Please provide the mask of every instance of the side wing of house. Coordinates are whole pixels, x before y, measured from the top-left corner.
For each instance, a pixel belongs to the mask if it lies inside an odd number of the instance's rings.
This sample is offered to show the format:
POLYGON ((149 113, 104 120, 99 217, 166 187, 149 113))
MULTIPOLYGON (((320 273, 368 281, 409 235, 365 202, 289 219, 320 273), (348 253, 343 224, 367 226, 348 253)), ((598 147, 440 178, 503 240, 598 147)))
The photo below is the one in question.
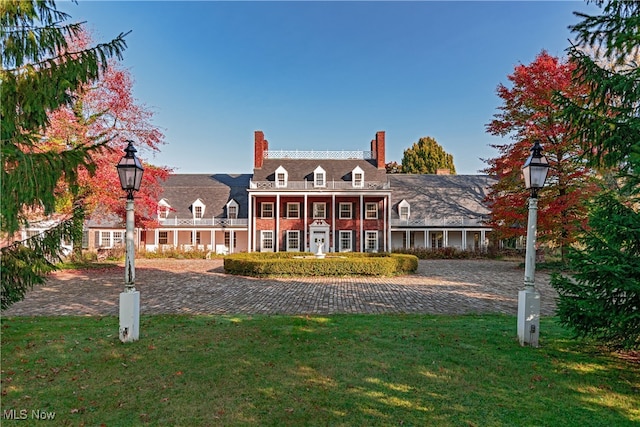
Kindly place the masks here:
POLYGON ((483 202, 489 187, 493 182, 492 178, 482 175, 427 175, 393 174, 389 176, 392 195, 391 216, 391 249, 408 248, 432 248, 453 247, 466 250, 484 250, 488 245, 491 229, 483 224, 489 213, 487 206, 483 202))

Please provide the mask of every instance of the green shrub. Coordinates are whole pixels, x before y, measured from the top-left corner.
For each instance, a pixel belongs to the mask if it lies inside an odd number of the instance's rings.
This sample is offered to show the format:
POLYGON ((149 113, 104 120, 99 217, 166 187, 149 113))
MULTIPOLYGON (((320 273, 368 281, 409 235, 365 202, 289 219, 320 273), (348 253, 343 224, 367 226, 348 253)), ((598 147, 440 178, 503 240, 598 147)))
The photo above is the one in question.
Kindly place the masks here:
POLYGON ((417 270, 418 262, 417 258, 411 255, 389 254, 346 253, 330 255, 323 259, 312 258, 313 254, 301 253, 277 252, 279 253, 243 253, 230 255, 224 258, 224 268, 227 273, 240 275, 255 276, 285 275, 292 276, 386 276, 411 273, 417 270))

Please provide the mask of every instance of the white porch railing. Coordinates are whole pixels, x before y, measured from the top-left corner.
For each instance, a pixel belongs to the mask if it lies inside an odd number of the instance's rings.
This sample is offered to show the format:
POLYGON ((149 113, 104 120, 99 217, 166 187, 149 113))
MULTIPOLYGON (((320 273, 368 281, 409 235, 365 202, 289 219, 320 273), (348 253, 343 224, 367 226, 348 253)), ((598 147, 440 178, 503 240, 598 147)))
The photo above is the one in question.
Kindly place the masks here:
POLYGON ((439 227, 453 227, 474 226, 479 227, 484 226, 483 221, 486 219, 481 217, 472 218, 460 216, 452 216, 450 217, 428 217, 404 220, 400 219, 392 219, 390 223, 392 227, 439 227))
POLYGON ((203 218, 199 219, 191 218, 167 218, 165 219, 159 219, 159 223, 163 226, 218 226, 231 227, 235 226, 244 227, 248 226, 248 219, 238 219, 216 218, 203 218))
POLYGON ((339 182, 334 181, 326 182, 326 185, 321 187, 316 187, 312 181, 288 181, 285 186, 278 187, 274 181, 250 181, 250 189, 263 190, 270 190, 274 189, 283 190, 301 190, 316 191, 339 190, 351 190, 355 191, 370 190, 386 190, 390 188, 390 184, 387 182, 372 181, 368 182, 365 181, 362 187, 354 187, 352 182, 338 181, 339 182))

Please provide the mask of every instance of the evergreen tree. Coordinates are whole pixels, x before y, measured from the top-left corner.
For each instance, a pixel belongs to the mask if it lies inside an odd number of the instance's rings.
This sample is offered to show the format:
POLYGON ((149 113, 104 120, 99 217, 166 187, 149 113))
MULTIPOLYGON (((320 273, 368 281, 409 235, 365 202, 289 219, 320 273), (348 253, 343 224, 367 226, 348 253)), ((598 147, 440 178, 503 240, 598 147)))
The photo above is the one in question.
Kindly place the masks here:
POLYGON ((627 348, 640 348, 640 94, 640 71, 637 60, 640 46, 640 3, 621 1, 595 1, 598 6, 603 7, 601 15, 590 16, 578 13, 582 21, 571 28, 577 34, 577 44, 569 49, 570 55, 577 65, 575 78, 578 83, 587 85, 590 90, 579 105, 564 96, 558 96, 567 118, 572 124, 572 130, 580 139, 593 142, 585 148, 585 158, 608 178, 603 194, 595 199, 589 217, 589 228, 581 241, 583 248, 575 248, 569 253, 571 276, 553 275, 552 284, 559 294, 558 314, 562 323, 572 328, 577 335, 594 337, 611 346, 627 348))
MULTIPOLYGON (((30 210, 38 210, 48 214, 54 212, 56 201, 56 188, 62 180, 71 191, 77 190, 78 168, 93 169, 92 153, 99 145, 88 146, 71 141, 57 150, 42 150, 43 136, 48 125, 48 113, 62 106, 71 104, 73 91, 82 85, 96 80, 107 65, 107 59, 113 57, 120 58, 126 46, 123 33, 110 42, 79 51, 68 50, 68 42, 83 31, 80 23, 64 24, 70 16, 57 10, 54 0, 3 0, 0 4, 0 45, 2 52, 0 115, 0 148, 2 167, 0 187, 0 230, 3 238, 11 241, 13 236, 26 221, 26 216, 30 210)), ((72 238, 81 232, 83 208, 78 205, 70 218, 55 229, 21 244, 11 244, 1 250, 2 309, 22 298, 27 289, 44 280, 44 275, 53 268, 52 262, 61 254, 61 239, 72 238)))
POLYGON ((408 149, 404 151, 402 162, 402 172, 412 174, 433 174, 437 173, 438 169, 446 169, 452 174, 456 173, 452 155, 445 152, 443 148, 438 144, 434 138, 430 137, 422 137, 408 149))

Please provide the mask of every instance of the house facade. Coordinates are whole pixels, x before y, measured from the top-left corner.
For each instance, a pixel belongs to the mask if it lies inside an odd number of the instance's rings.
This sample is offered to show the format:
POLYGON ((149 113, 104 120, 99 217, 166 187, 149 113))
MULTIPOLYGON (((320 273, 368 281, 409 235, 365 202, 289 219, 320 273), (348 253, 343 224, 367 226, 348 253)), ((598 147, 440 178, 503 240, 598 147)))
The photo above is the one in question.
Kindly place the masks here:
MULTIPOLYGON (((494 179, 483 175, 444 175, 387 174, 385 167, 385 132, 380 130, 365 151, 273 151, 261 130, 254 133, 254 166, 252 174, 173 174, 165 181, 157 215, 159 227, 152 229, 135 229, 136 248, 151 251, 173 248, 188 250, 196 249, 214 253, 303 251, 312 252, 385 252, 403 248, 435 248, 452 247, 468 250, 484 250, 488 244, 491 229, 483 224, 489 212, 483 201, 494 179)), ((84 245, 87 249, 109 248, 123 244, 124 224, 118 219, 104 222, 90 221, 86 223, 84 245)))

